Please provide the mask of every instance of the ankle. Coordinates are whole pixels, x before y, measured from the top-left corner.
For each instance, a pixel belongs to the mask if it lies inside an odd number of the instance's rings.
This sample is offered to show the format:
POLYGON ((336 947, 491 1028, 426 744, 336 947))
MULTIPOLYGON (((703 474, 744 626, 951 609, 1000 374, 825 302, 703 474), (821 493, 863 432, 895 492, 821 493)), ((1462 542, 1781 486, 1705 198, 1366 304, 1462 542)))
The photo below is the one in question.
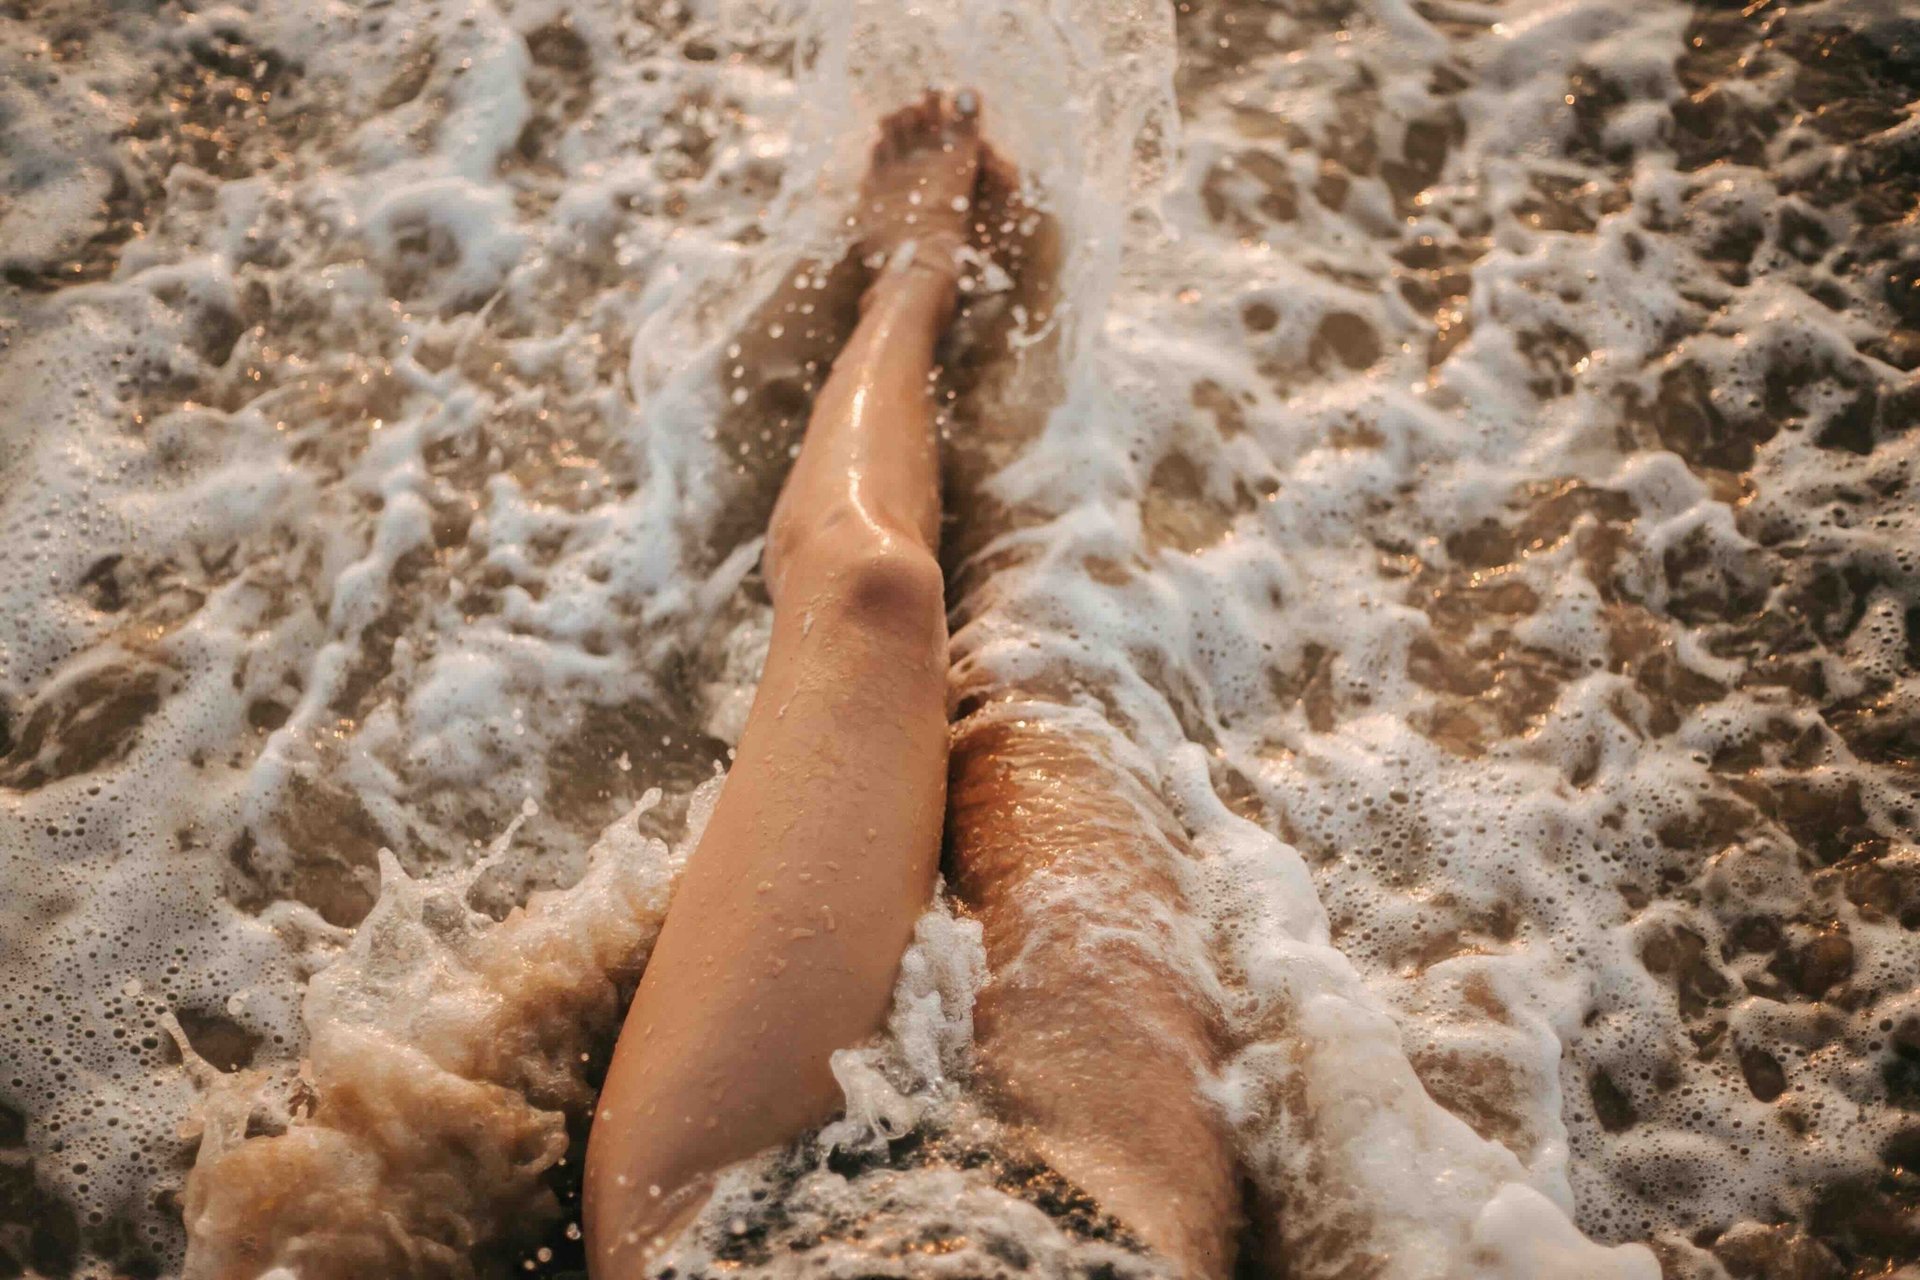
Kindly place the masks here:
POLYGON ((968 253, 968 242, 964 232, 940 228, 902 239, 886 247, 862 246, 860 253, 868 272, 867 293, 873 293, 898 282, 919 282, 923 288, 931 281, 941 281, 951 291, 964 273, 963 260, 968 253))
POLYGON ((878 309, 898 306, 908 310, 927 312, 936 328, 943 327, 951 317, 957 303, 958 287, 958 270, 933 263, 921 262, 883 268, 869 283, 861 297, 860 312, 864 316, 878 309))

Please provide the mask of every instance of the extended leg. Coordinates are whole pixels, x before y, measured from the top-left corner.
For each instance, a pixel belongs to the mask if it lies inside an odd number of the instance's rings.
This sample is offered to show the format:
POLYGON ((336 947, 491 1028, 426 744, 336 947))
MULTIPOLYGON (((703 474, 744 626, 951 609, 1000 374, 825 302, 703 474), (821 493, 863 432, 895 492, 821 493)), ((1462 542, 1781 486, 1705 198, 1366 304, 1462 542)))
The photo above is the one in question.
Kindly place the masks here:
POLYGON ((978 162, 972 121, 933 97, 889 120, 863 204, 870 253, 894 258, 870 291, 861 321, 823 389, 769 531, 766 570, 776 616, 766 668, 725 789, 681 882, 616 1048, 589 1142, 584 1201, 590 1261, 601 1280, 637 1274, 652 1251, 700 1207, 712 1174, 829 1118, 838 1101, 829 1055, 868 1036, 883 1023, 899 960, 928 897, 939 857, 947 744, 943 583, 935 552, 939 513, 937 455, 928 390, 935 343, 954 305, 953 251, 978 162))

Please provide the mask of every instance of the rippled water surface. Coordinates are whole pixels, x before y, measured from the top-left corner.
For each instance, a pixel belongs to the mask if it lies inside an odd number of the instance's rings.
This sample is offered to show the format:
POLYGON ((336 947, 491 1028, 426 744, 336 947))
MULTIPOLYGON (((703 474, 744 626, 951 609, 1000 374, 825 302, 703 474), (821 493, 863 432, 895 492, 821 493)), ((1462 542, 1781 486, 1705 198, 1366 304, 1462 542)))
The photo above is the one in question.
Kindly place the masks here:
MULTIPOLYGON (((1014 695, 1082 719, 1180 820, 1179 915, 1142 934, 1218 1006, 1225 1044, 1212 1084, 1248 1174, 1247 1273, 1290 1277, 1649 1276, 1823 1280, 1920 1266, 1920 382, 1920 21, 1897 0, 1678 5, 1660 0, 1106 0, 765 3, 742 0, 167 4, 11 0, 0 16, 0 1275, 487 1276, 578 1268, 571 1170, 609 1038, 743 721, 769 627, 757 541, 811 396, 854 310, 841 222, 876 115, 929 83, 978 85, 995 145, 1027 178, 1000 197, 944 374, 955 712, 1014 695)), ((969 1006, 983 974, 977 928, 941 903, 922 922, 886 1036, 843 1062, 849 1119, 739 1175, 683 1251, 690 1274, 1149 1275, 1129 1235, 999 1133, 969 1088, 969 1006)))

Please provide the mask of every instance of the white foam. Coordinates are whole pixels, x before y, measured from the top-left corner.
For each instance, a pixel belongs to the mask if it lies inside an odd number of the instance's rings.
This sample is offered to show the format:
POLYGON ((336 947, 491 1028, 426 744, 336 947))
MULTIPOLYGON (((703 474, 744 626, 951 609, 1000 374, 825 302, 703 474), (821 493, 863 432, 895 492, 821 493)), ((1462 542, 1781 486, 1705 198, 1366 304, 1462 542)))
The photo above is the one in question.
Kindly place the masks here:
MULTIPOLYGON (((210 1161, 253 1120, 281 1125, 303 1054, 323 1077, 366 1062, 421 1090, 512 1078, 498 1113, 547 1143, 503 1185, 526 1191, 580 1082, 532 1050, 510 1071, 483 1044, 537 1022, 473 961, 573 929, 639 954, 671 868, 633 820, 594 840, 650 784, 666 786, 658 830, 742 729, 768 626, 746 589, 758 544, 717 542, 744 461, 724 438, 726 349, 774 282, 835 251, 875 117, 929 83, 967 82, 1067 245, 1059 308, 1011 346, 1059 353, 1061 401, 986 490, 1023 519, 979 553, 1018 561, 961 604, 954 672, 963 690, 1052 680, 1174 794, 1197 847, 1172 962, 1220 996, 1235 1048, 1215 1087, 1264 1195, 1311 1202, 1403 1275, 1651 1275, 1647 1238, 1683 1255, 1696 1232, 1807 1209, 1817 1188, 1870 1172, 1901 1115, 1885 1102, 1886 1027, 1914 1017, 1915 933, 1806 866, 1788 813, 1700 836, 1739 785, 1859 789, 1860 825, 1897 832, 1906 799, 1787 684, 1741 681, 1778 654, 1729 653, 1708 624, 1672 620, 1692 596, 1771 590, 1786 538, 1811 562, 1869 566, 1859 625, 1811 659, 1832 698, 1910 700, 1915 527, 1898 508, 1852 524, 1856 497, 1911 462, 1915 433, 1856 457, 1791 426, 1759 446, 1753 498, 1648 442, 1660 380, 1694 362, 1726 413, 1767 405, 1770 375, 1823 362, 1852 368, 1890 313, 1811 301, 1832 261, 1801 270, 1776 242, 1789 205, 1838 236, 1849 216, 1781 193, 1833 154, 1807 131, 1769 167, 1678 168, 1672 114, 1689 12, 1614 0, 1542 0, 1439 18, 1394 2, 1336 15, 1253 10, 1221 52, 1213 13, 1129 3, 494 5, 397 2, 376 10, 272 3, 205 10, 176 24, 116 11, 65 61, 47 32, 0 18, 1 254, 28 274, 80 261, 98 281, 48 294, 8 291, 0 321, 0 682, 14 734, 56 726, 3 762, 0 1091, 25 1114, 33 1177, 98 1240, 118 1221, 168 1269, 180 1259, 178 1135, 212 1076, 168 1035, 251 1064, 207 1112, 210 1161), (1843 927, 1851 1004, 1797 998, 1735 934, 1757 915, 1779 924, 1788 958, 1843 927), (1466 338, 1436 368, 1430 279, 1393 256, 1420 233, 1457 273, 1466 338), (1547 492, 1591 497, 1530 548, 1472 563, 1471 535, 1537 516, 1547 492), (1449 141, 1422 202, 1403 207, 1380 171, 1418 127, 1449 141), (1575 70, 1619 88, 1595 145, 1632 148, 1618 169, 1576 150, 1575 70), (1752 282, 1734 286, 1706 253, 1721 222, 1767 230, 1752 282), (223 134, 210 154, 124 128, 150 102, 223 134), (1648 691, 1649 662, 1726 691, 1698 704, 1648 691), (1785 1091, 1764 1102, 1742 1077, 1743 1048, 1773 1053, 1785 1091), (1708 1014, 1681 1010, 1680 982, 1726 983, 1708 1014), (1647 957, 1699 940, 1692 980, 1647 957), (646 907, 613 927, 617 878, 646 907), (1527 214, 1545 183, 1577 212, 1527 214), (506 925, 509 901, 572 884, 506 925), (1829 754, 1788 766, 1794 734, 1829 754), (1586 350, 1537 349, 1557 326, 1586 350), (119 166, 138 181, 104 214, 119 166)), ((964 1051, 978 940, 937 909, 909 957, 888 1036, 841 1058, 848 1146, 923 1119, 973 1124, 964 1051)), ((1084 1257, 1050 1222, 936 1174, 900 1191, 899 1233, 962 1197, 1046 1266, 1084 1257)), ((830 1215, 889 1193, 822 1175, 801 1197, 830 1215)), ((1296 1212, 1279 1229, 1312 1274, 1307 1251, 1324 1219, 1296 1212)), ((1796 391, 1814 417, 1854 392, 1833 382, 1796 391)), ((361 1166, 316 1125, 314 1168, 361 1166)), ((1886 874, 1913 874, 1912 843, 1887 837, 1886 874)))

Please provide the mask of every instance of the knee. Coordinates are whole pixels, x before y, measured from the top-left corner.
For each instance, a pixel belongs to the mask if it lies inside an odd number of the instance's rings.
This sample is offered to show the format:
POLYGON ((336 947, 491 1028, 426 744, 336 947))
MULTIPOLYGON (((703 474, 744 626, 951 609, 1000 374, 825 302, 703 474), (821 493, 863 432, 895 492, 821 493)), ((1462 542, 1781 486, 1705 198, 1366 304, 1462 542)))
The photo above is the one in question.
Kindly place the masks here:
POLYGON ((786 549, 781 571, 781 590, 793 590, 795 601, 818 613, 826 611, 840 624, 893 635, 918 637, 945 636, 944 579, 936 556, 915 537, 848 520, 819 529, 804 544, 786 549))
POLYGON ((904 630, 923 630, 937 625, 944 628, 944 582, 940 566, 932 553, 922 546, 896 539, 857 551, 844 560, 830 596, 834 604, 845 611, 854 621, 904 630))

